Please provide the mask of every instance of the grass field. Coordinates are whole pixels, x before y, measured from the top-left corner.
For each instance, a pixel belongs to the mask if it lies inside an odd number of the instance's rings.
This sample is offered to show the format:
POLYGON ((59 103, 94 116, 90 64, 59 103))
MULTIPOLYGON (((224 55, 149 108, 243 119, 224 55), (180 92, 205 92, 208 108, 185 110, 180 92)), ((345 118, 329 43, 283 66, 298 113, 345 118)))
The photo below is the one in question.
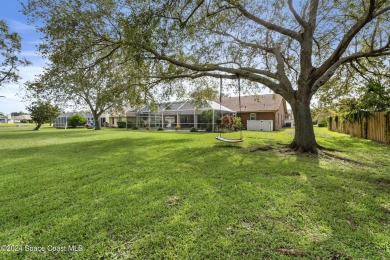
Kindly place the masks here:
POLYGON ((231 145, 214 140, 215 134, 204 133, 141 131, 114 129, 98 131, 83 129, 63 130, 44 128, 36 132, 26 128, 0 128, 0 242, 1 248, 0 259, 96 259, 100 258, 179 259, 279 259, 295 257, 314 259, 390 259, 390 146, 331 132, 325 129, 316 129, 317 140, 321 145, 340 150, 331 156, 323 154, 318 156, 296 155, 282 146, 293 139, 293 129, 270 133, 260 132, 244 132, 245 142, 231 145))

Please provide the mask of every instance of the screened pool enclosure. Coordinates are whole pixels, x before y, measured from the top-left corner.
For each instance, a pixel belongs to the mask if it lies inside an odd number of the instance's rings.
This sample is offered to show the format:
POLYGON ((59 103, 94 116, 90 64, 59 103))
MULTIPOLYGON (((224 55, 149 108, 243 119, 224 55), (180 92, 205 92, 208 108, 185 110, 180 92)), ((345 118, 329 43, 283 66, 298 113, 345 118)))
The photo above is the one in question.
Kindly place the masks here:
POLYGON ((219 104, 213 101, 208 101, 201 105, 197 105, 194 101, 187 101, 183 102, 174 102, 162 103, 155 109, 151 109, 147 106, 137 109, 131 110, 126 112, 127 120, 127 127, 130 128, 134 127, 143 128, 152 128, 175 129, 178 125, 182 129, 188 129, 195 128, 201 130, 213 131, 216 129, 217 119, 224 115, 228 114, 235 116, 236 112, 219 104))
MULTIPOLYGON (((54 128, 64 128, 64 129, 68 128, 69 118, 70 117, 75 114, 77 114, 74 112, 70 112, 68 113, 64 113, 57 117, 55 122, 53 125, 54 128)), ((88 113, 77 113, 79 114, 83 116, 83 117, 87 119, 87 124, 95 123, 94 122, 94 120, 92 114, 88 113)))

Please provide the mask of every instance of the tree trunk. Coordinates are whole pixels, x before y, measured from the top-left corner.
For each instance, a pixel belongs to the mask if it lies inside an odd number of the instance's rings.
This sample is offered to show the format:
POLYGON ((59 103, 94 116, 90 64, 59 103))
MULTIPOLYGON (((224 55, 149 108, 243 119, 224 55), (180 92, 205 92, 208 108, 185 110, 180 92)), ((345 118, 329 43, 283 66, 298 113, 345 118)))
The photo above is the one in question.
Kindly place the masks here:
POLYGON ((35 128, 32 130, 36 131, 39 130, 42 124, 43 123, 37 123, 35 128))
POLYGON ((101 130, 100 120, 99 115, 96 114, 96 116, 94 113, 93 117, 94 115, 95 126, 95 130, 101 130))
POLYGON ((294 115, 295 125, 295 134, 293 142, 290 144, 290 148, 294 150, 302 153, 307 152, 314 153, 318 153, 318 146, 316 142, 314 132, 310 110, 310 98, 309 100, 301 101, 298 100, 290 104, 294 115))

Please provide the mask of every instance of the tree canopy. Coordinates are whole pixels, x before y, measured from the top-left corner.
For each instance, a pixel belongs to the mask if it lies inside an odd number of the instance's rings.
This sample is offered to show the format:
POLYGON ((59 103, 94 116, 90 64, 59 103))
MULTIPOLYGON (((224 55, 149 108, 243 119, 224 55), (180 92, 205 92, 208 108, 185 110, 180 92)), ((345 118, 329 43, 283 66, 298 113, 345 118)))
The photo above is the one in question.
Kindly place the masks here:
POLYGON ((390 4, 389 0, 330 1, 308 0, 303 1, 283 0, 258 1, 250 0, 188 1, 184 0, 155 2, 146 0, 127 1, 123 0, 109 1, 95 1, 85 0, 57 1, 29 0, 24 10, 31 18, 44 18, 44 24, 39 28, 45 35, 45 42, 40 49, 53 61, 61 60, 70 63, 92 52, 97 48, 104 49, 106 54, 97 56, 90 66, 98 63, 115 53, 121 53, 124 62, 128 59, 134 59, 142 62, 146 60, 151 61, 151 74, 156 73, 160 79, 164 80, 181 78, 220 77, 233 79, 239 77, 250 82, 264 86, 283 96, 292 107, 296 123, 295 137, 290 147, 302 152, 317 152, 317 146, 311 122, 310 105, 313 96, 345 66, 352 66, 365 59, 375 59, 388 56, 390 52, 389 22, 390 4))
POLYGON ((18 116, 26 114, 25 112, 21 111, 19 112, 11 112, 11 116, 18 116))
POLYGON ((73 105, 87 107, 94 117, 96 130, 101 129, 99 117, 106 111, 110 109, 122 109, 130 104, 134 105, 142 103, 142 97, 148 94, 149 87, 145 81, 138 75, 142 73, 141 65, 137 67, 131 66, 133 63, 120 64, 115 56, 98 63, 94 66, 89 67, 88 62, 92 60, 84 57, 84 59, 78 61, 77 67, 71 65, 63 61, 58 61, 46 68, 45 72, 34 81, 26 84, 27 94, 34 99, 34 97, 46 100, 53 100, 55 103, 64 105, 70 102, 73 105))
POLYGON ((28 105, 27 110, 30 112, 32 120, 36 123, 36 128, 35 126, 34 130, 39 130, 42 125, 42 124, 52 122, 61 114, 61 110, 58 106, 54 106, 48 102, 44 102, 38 101, 32 103, 29 107, 28 105))
POLYGON ((21 39, 19 35, 15 32, 10 32, 8 24, 4 20, 0 20, 0 87, 5 84, 9 82, 15 82, 19 79, 18 70, 18 66, 25 66, 31 64, 27 60, 18 56, 21 51, 21 39))
POLYGON ((366 111, 377 112, 386 111, 390 109, 390 87, 389 82, 383 81, 379 79, 370 78, 364 85, 357 88, 358 93, 353 96, 351 95, 347 97, 340 99, 336 107, 337 112, 341 112, 366 111))

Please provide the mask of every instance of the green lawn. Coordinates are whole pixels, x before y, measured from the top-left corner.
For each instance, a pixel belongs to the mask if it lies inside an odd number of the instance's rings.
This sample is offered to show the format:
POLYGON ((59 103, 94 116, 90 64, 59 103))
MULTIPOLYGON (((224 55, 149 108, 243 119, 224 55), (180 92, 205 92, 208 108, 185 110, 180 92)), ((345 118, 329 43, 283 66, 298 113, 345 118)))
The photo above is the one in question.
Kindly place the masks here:
MULTIPOLYGON (((334 157, 326 155, 315 156, 297 155, 285 149, 281 144, 288 144, 293 138, 293 129, 270 133, 260 132, 244 132, 245 142, 238 144, 225 144, 214 139, 215 134, 202 133, 143 131, 116 129, 106 129, 99 131, 84 129, 57 130, 46 127, 37 132, 26 128, 0 128, 0 247, 0 259, 67 259, 130 258, 149 259, 153 258, 182 259, 251 259, 305 257, 309 259, 390 259, 390 146, 331 132, 325 129, 316 129, 317 140, 321 145, 339 150, 334 157), (5 247, 7 245, 22 246, 17 248, 5 247), (5 252, 11 248, 19 252, 5 252), (52 252, 56 249, 64 252, 52 252)), ((239 137, 234 132, 231 137, 239 137)))
POLYGON ((13 127, 19 127, 19 125, 24 125, 20 127, 32 127, 34 126, 35 128, 35 124, 31 123, 14 123, 10 124, 0 123, 0 128, 13 127))

